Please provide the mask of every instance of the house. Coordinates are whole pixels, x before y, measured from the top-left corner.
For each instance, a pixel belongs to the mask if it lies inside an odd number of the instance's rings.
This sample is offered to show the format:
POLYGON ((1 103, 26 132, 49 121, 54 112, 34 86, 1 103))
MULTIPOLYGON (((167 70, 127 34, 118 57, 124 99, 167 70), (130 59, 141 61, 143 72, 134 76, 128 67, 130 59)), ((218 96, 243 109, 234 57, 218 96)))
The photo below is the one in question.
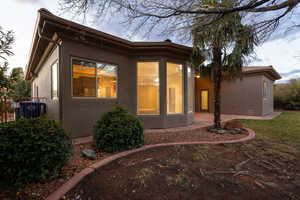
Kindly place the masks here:
MULTIPOLYGON (((230 80, 226 80, 222 81, 221 88, 221 110, 222 114, 252 115, 257 116, 261 116, 271 114, 273 111, 273 85, 274 81, 280 79, 281 77, 274 69, 272 66, 255 66, 251 67, 243 67, 241 79, 230 80)), ((195 112, 214 112, 214 105, 213 101, 214 97, 214 89, 210 77, 205 77, 197 76, 195 80, 195 112)))
POLYGON ((26 79, 32 83, 32 96, 46 98, 48 114, 51 118, 59 120, 63 127, 75 137, 90 135, 93 127, 102 114, 110 110, 117 105, 125 107, 142 119, 145 128, 163 128, 185 126, 193 123, 194 115, 194 96, 193 92, 194 80, 193 70, 186 64, 192 49, 182 45, 175 44, 168 40, 161 42, 131 42, 96 30, 64 19, 54 15, 45 9, 39 9, 29 60, 26 71, 26 79))
MULTIPOLYGON (((65 130, 69 131, 73 137, 78 137, 91 135, 92 129, 96 122, 103 114, 117 105, 121 105, 139 116, 143 122, 145 128, 164 128, 186 126, 192 124, 194 120, 194 112, 213 112, 213 88, 210 78, 195 78, 193 69, 187 64, 193 48, 173 43, 169 40, 161 42, 131 42, 67 20, 54 15, 45 9, 40 9, 38 15, 26 72, 26 79, 32 83, 32 97, 46 99, 48 114, 51 118, 59 120, 65 130)), ((222 86, 222 113, 231 114, 264 115, 273 112, 273 97, 272 90, 274 81, 280 78, 277 72, 271 67, 243 67, 243 79, 232 81, 223 81, 222 86)))

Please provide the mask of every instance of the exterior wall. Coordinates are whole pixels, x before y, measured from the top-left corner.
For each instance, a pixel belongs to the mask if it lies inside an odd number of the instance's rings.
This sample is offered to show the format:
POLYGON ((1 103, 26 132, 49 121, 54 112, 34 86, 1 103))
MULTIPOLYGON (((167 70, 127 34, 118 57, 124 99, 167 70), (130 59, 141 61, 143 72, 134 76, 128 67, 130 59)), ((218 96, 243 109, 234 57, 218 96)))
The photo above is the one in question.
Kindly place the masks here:
POLYGON ((266 98, 262 98, 262 115, 266 115, 272 113, 274 111, 274 107, 273 90, 273 81, 268 78, 264 76, 262 76, 262 88, 263 86, 263 81, 266 81, 267 85, 266 98))
POLYGON ((56 62, 58 62, 59 54, 59 49, 55 48, 50 54, 42 66, 37 74, 37 77, 35 77, 31 84, 32 84, 32 97, 34 97, 45 98, 45 102, 47 106, 47 115, 51 118, 57 120, 59 120, 59 100, 52 100, 51 97, 51 66, 56 62))
MULTIPOLYGON (((129 56, 100 48, 69 40, 63 38, 62 47, 60 77, 61 111, 63 127, 75 137, 91 135, 93 126, 103 113, 108 111, 118 104, 128 109, 133 113, 137 113, 137 61, 153 60, 160 61, 160 115, 139 115, 144 124, 144 128, 163 128, 179 126, 184 126, 193 122, 193 114, 188 114, 186 113, 179 115, 166 116, 166 106, 164 102, 166 101, 166 92, 165 88, 166 84, 166 77, 165 79, 166 70, 165 61, 171 60, 165 56, 145 56, 141 57, 137 56, 129 56), (72 71, 71 62, 72 57, 113 64, 118 66, 117 95, 117 99, 103 99, 94 97, 90 98, 86 97, 72 97, 72 79, 71 75, 72 71)), ((161 55, 158 51, 156 55, 161 55)), ((184 97, 187 98, 187 93, 184 97)))
POLYGON ((225 81, 222 83, 221 96, 222 97, 221 102, 221 107, 222 113, 227 114, 253 115, 262 115, 262 76, 261 75, 257 76, 245 76, 242 80, 238 79, 237 80, 225 81))
MULTIPOLYGON (((224 114, 251 115, 259 116, 269 114, 273 112, 273 81, 263 75, 248 75, 244 76, 242 80, 238 79, 234 80, 226 80, 222 82, 221 91, 221 113, 224 114), (267 81, 267 98, 263 98, 263 81, 267 81)), ((211 80, 208 77, 206 78, 195 79, 196 83, 195 98, 196 112, 201 112, 200 107, 200 93, 202 89, 209 89, 209 112, 214 112, 213 96, 213 88, 211 80)))

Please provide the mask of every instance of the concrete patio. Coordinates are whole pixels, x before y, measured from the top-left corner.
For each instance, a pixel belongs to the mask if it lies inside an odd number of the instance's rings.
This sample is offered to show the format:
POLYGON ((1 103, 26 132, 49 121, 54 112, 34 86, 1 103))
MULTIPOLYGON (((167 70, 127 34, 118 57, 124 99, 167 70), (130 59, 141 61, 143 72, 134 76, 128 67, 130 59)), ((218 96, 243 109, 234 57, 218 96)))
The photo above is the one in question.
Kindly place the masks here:
MULTIPOLYGON (((269 120, 274 118, 281 114, 281 112, 273 112, 273 113, 268 115, 262 116, 258 116, 240 115, 222 114, 221 115, 221 120, 224 121, 228 121, 234 119, 246 119, 265 120, 269 120)), ((213 125, 214 115, 213 113, 195 113, 195 116, 194 120, 195 124, 199 124, 203 126, 202 127, 213 125)))

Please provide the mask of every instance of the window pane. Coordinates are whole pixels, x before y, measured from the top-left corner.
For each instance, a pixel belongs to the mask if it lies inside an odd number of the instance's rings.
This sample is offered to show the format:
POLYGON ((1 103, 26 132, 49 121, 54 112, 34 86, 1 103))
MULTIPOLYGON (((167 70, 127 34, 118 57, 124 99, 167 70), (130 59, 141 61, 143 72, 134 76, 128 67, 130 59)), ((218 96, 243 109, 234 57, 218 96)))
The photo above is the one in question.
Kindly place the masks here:
POLYGON ((82 97, 96 97, 96 72, 95 63, 88 62, 76 60, 73 60, 72 66, 73 68, 73 96, 82 97))
POLYGON ((137 72, 138 92, 137 90, 138 96, 138 114, 159 114, 159 63, 157 62, 139 62, 137 65, 137 72))
POLYGON ((52 65, 52 70, 51 68, 52 75, 51 73, 52 81, 51 79, 52 89, 52 99, 57 99, 58 97, 58 63, 56 63, 52 65))
POLYGON ((263 81, 263 97, 266 98, 267 97, 267 93, 266 95, 267 91, 267 82, 265 81, 263 81))
POLYGON ((183 68, 181 64, 169 63, 167 63, 167 113, 169 114, 182 113, 183 111, 183 68))
POLYGON ((193 112, 193 103, 194 105, 193 97, 194 99, 193 93, 194 89, 193 80, 192 71, 191 67, 189 67, 187 68, 188 76, 188 92, 189 90, 188 99, 188 110, 189 112, 193 112))
POLYGON ((117 66, 115 66, 107 64, 103 64, 97 63, 97 84, 98 82, 97 89, 97 96, 101 98, 116 98, 117 96, 117 83, 116 85, 117 77, 117 66))

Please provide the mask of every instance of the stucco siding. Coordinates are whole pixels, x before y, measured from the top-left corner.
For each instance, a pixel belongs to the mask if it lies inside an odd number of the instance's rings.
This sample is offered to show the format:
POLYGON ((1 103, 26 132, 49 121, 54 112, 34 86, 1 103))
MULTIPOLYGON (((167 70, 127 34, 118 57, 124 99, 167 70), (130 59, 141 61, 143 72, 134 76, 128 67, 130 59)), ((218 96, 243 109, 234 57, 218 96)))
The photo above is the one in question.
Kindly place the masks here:
POLYGON ((134 90, 133 85, 133 80, 129 78, 132 73, 132 68, 129 67, 129 58, 125 56, 105 51, 102 49, 80 43, 76 43, 68 40, 63 40, 61 65, 62 69, 60 73, 64 76, 61 80, 62 101, 62 115, 63 127, 70 132, 74 137, 91 135, 93 126, 95 125, 96 121, 100 119, 102 114, 110 110, 118 104, 122 105, 132 111, 134 110, 132 95, 129 95, 130 91, 134 90), (117 83, 117 99, 103 99, 91 97, 72 97, 72 72, 71 59, 76 58, 113 64, 118 66, 117 83))
POLYGON ((234 80, 230 80, 223 81, 221 91, 221 112, 224 114, 230 114, 253 115, 262 115, 262 94, 261 90, 262 90, 261 82, 262 76, 245 76, 242 80, 238 79, 234 80))
POLYGON ((38 72, 36 77, 34 79, 31 84, 32 86, 32 97, 37 97, 41 98, 41 101, 46 103, 47 107, 47 115, 51 118, 57 120, 59 120, 59 101, 58 99, 54 100, 51 99, 51 66, 56 62, 58 62, 59 53, 59 49, 55 48, 50 54, 43 64, 38 72))
MULTIPOLYGON (((160 84, 160 89, 159 93, 160 97, 160 115, 137 115, 143 122, 145 128, 163 128, 179 126, 184 126, 193 122, 193 114, 187 114, 187 105, 184 105, 185 109, 184 113, 177 115, 166 115, 166 104, 161 102, 166 102, 166 77, 166 61, 185 62, 181 60, 174 60, 156 52, 158 56, 151 55, 135 56, 130 56, 125 52, 124 54, 115 52, 115 51, 89 45, 65 39, 63 39, 62 45, 61 70, 60 87, 62 104, 61 105, 62 123, 64 128, 71 133, 73 137, 87 136, 92 134, 92 130, 97 120, 99 120, 104 113, 110 110, 117 105, 120 105, 128 109, 134 114, 137 114, 137 61, 156 61, 160 62, 159 68, 160 84), (80 59, 113 64, 118 66, 117 85, 117 99, 104 99, 93 97, 72 97, 72 67, 71 58, 76 58, 80 59)), ((185 89, 185 103, 187 99, 187 92, 185 89)), ((185 80, 184 85, 188 82, 185 80)))

